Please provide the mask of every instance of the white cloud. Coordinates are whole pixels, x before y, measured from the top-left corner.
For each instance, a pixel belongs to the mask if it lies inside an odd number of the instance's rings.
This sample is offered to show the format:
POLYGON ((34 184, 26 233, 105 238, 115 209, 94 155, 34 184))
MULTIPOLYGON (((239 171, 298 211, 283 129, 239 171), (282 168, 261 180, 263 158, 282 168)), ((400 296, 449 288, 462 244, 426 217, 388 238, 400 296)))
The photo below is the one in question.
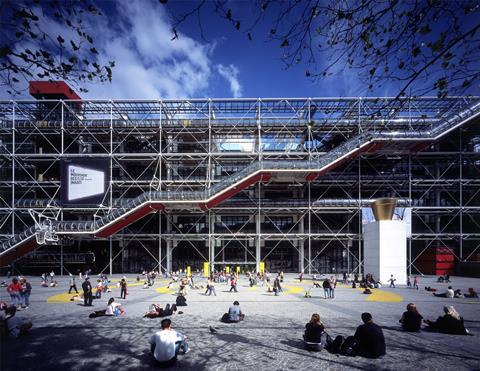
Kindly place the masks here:
MULTIPOLYGON (((165 9, 159 2, 154 0, 132 1, 126 0, 115 2, 115 13, 105 13, 103 17, 87 17, 83 19, 84 25, 94 38, 95 46, 99 53, 98 63, 105 66, 110 61, 115 61, 112 82, 103 84, 97 83, 78 84, 90 90, 86 93, 79 93, 83 99, 163 99, 201 97, 208 96, 211 91, 211 82, 217 73, 229 81, 231 93, 235 97, 241 96, 241 87, 237 78, 239 71, 234 65, 216 65, 213 60, 213 52, 217 45, 216 42, 202 43, 178 31, 178 38, 172 41, 171 23, 165 9)), ((67 41, 73 39, 78 45, 77 35, 64 27, 52 18, 44 18, 40 20, 43 29, 48 29, 52 35, 62 35, 67 41)), ((30 98, 25 90, 25 98, 30 98)), ((88 54, 81 57, 89 58, 88 54)), ((0 97, 5 96, 5 91, 0 97)))
POLYGON ((208 44, 202 44, 183 34, 179 33, 179 38, 171 41, 171 26, 161 4, 151 1, 131 2, 123 1, 117 3, 117 16, 119 26, 115 30, 105 26, 99 29, 95 29, 96 40, 103 64, 112 59, 116 65, 113 71, 113 80, 111 84, 101 85, 97 84, 88 86, 89 92, 83 96, 90 98, 135 98, 139 99, 144 98, 152 99, 203 96, 208 88, 212 72, 210 66, 213 47, 208 44))
POLYGON ((234 98, 238 98, 242 96, 242 88, 238 79, 239 72, 237 68, 232 64, 225 66, 219 63, 216 67, 219 74, 229 82, 230 88, 231 93, 234 98))

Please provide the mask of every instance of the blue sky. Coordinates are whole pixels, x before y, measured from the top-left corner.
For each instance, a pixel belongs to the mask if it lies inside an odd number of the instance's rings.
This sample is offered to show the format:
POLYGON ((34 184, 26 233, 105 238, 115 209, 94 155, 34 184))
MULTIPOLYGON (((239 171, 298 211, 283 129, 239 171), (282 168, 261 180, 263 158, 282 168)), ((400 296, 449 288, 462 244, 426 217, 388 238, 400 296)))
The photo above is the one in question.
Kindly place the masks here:
MULTIPOLYGON (((193 17, 179 28, 179 39, 171 41, 172 18, 163 4, 152 0, 137 1, 99 2, 106 21, 90 25, 103 62, 114 59, 116 63, 112 84, 87 86, 90 92, 81 94, 86 98, 154 98, 255 97, 308 97, 366 95, 367 88, 357 80, 355 73, 346 71, 318 82, 305 77, 305 65, 287 69, 280 59, 282 51, 276 43, 266 41, 269 23, 268 19, 253 31, 253 41, 249 41, 245 34, 237 31, 224 19, 213 13, 209 3, 202 11, 203 39, 200 34, 197 18, 193 17)), ((247 1, 234 2, 232 9, 235 15, 247 20, 250 14, 247 1)), ((181 1, 168 4, 175 12, 191 9, 194 3, 181 1)), ((389 94, 383 90, 380 95, 389 94)))
MULTIPOLYGON (((207 0, 201 12, 201 22, 205 37, 201 37, 197 16, 193 15, 178 28, 178 38, 172 41, 172 14, 183 14, 196 6, 199 2, 170 0, 165 6, 157 0, 96 0, 103 13, 103 17, 85 17, 84 22, 88 31, 94 38, 101 65, 114 59, 116 66, 113 71, 113 80, 111 84, 91 84, 84 86, 90 92, 81 94, 82 98, 99 99, 149 99, 241 97, 299 97, 396 96, 400 87, 390 82, 369 92, 366 84, 360 81, 357 71, 338 68, 335 74, 315 81, 305 76, 305 70, 311 68, 302 63, 287 70, 281 59, 280 41, 267 42, 269 31, 276 13, 271 11, 266 12, 267 16, 252 32, 253 40, 249 41, 245 33, 235 30, 231 23, 214 12, 213 3, 207 0)), ((258 9, 251 0, 228 1, 235 19, 242 19, 241 31, 244 31, 258 9)), ((42 26, 54 35, 63 35, 65 39, 75 40, 77 36, 73 31, 67 30, 53 19, 47 17, 41 20, 42 26)), ((327 63, 326 55, 320 55, 318 62, 320 66, 327 63)), ((4 96, 6 92, 0 92, 0 96, 4 96)))

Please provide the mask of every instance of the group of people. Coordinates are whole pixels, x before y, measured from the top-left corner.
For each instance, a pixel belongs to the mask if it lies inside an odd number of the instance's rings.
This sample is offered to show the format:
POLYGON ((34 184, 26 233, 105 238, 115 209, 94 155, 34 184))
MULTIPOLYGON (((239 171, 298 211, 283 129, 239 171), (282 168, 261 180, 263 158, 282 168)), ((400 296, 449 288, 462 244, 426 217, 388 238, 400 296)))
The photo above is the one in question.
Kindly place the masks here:
MULTIPOLYGON (((305 330, 303 337, 306 349, 311 350, 321 350, 324 346, 329 352, 353 356, 358 355, 369 358, 377 358, 386 354, 386 347, 385 340, 382 328, 374 322, 371 314, 367 312, 360 314, 363 324, 357 327, 354 335, 344 339, 343 336, 338 336, 334 339, 326 332, 325 325, 321 322, 319 313, 313 313, 310 321, 305 326, 305 330)), ((440 316, 434 321, 424 320, 418 311, 415 304, 409 303, 406 310, 402 315, 399 321, 404 331, 413 332, 417 332, 421 330, 423 323, 428 329, 446 334, 467 335, 471 333, 465 328, 463 319, 453 306, 444 306, 444 315, 440 316)))
POLYGON ((16 308, 18 310, 24 309, 28 309, 30 305, 30 297, 32 289, 30 282, 24 277, 20 277, 18 278, 14 277, 11 282, 7 287, 7 291, 10 297, 11 301, 11 306, 16 308))
POLYGON ((425 290, 428 291, 432 292, 435 297, 452 298, 478 298, 478 294, 474 288, 468 288, 468 292, 467 293, 463 293, 462 294, 461 289, 458 289, 454 290, 452 286, 448 286, 447 290, 445 292, 441 293, 437 293, 438 290, 430 287, 425 287, 425 290))

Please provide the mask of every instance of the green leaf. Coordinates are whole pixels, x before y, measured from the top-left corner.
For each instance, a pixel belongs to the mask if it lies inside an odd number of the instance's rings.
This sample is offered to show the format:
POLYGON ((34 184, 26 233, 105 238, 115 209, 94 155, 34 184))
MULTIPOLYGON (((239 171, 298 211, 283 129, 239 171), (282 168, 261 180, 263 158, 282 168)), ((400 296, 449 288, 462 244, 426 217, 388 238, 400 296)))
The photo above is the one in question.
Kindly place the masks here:
POLYGON ((370 77, 371 76, 373 76, 374 75, 376 71, 376 67, 375 67, 369 70, 370 77))
POLYGON ((237 21, 235 24, 235 28, 238 30, 240 30, 240 21, 237 21))
POLYGON ((57 38, 57 40, 60 44, 64 43, 65 40, 59 35, 57 38))
POLYGON ((419 47, 415 47, 412 51, 412 53, 413 57, 417 57, 421 52, 420 48, 419 47))
POLYGON ((231 9, 228 9, 226 13, 226 18, 230 20, 232 19, 232 13, 231 9))
POLYGON ((90 47, 90 52, 93 54, 98 54, 98 50, 97 52, 96 48, 92 47, 91 49, 90 47))
POLYGON ((289 43, 287 39, 285 39, 280 46, 280 47, 284 48, 282 47, 288 47, 289 45, 289 43))

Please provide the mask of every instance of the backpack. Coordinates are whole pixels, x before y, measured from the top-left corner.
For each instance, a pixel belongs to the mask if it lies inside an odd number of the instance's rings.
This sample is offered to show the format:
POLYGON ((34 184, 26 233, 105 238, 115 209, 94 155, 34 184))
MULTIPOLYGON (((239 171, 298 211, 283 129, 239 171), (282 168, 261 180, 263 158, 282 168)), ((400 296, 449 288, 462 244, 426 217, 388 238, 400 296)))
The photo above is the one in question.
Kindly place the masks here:
POLYGON ((325 348, 331 353, 334 354, 339 354, 343 343, 344 341, 344 337, 340 335, 338 335, 329 345, 328 342, 328 337, 327 340, 327 344, 325 348))
POLYGON ((358 341, 352 336, 348 336, 345 340, 342 345, 340 350, 340 354, 347 356, 355 357, 357 354, 358 341))

